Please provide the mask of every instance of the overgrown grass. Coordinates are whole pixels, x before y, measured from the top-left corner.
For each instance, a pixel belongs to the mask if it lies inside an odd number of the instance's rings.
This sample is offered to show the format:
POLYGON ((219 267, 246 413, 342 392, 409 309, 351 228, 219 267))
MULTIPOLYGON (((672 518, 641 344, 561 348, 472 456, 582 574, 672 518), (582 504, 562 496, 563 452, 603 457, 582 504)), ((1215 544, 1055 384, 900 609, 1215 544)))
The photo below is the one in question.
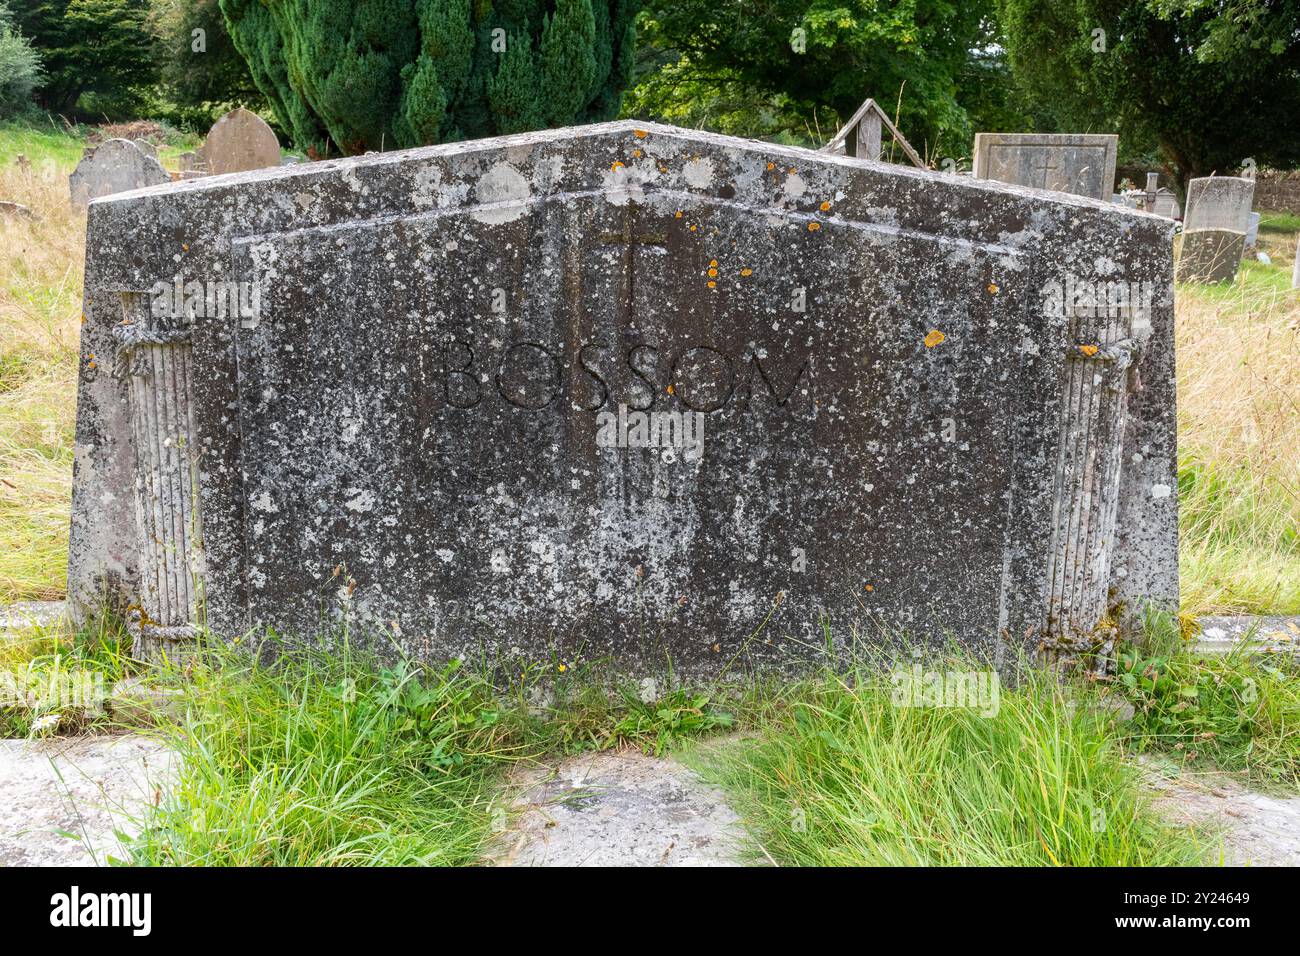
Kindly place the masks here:
POLYGON ((1290 287, 1290 263, 1281 266, 1245 261, 1238 282, 1216 286, 1180 285, 1177 290, 1177 363, 1178 367, 1180 555, 1183 610, 1195 614, 1222 612, 1300 614, 1300 299, 1290 287))
POLYGON ((64 592, 72 454, 85 218, 68 203, 67 174, 81 153, 82 139, 52 127, 48 130, 9 126, 0 129, 0 197, 27 204, 39 218, 33 220, 20 216, 0 217, 0 604, 20 600, 61 598, 64 592), (22 152, 32 163, 26 171, 13 162, 22 152))
MULTIPOLYGON (((995 715, 982 717, 980 708, 899 707, 890 676, 875 669, 861 669, 839 676, 826 675, 789 694, 752 735, 728 746, 710 748, 693 761, 706 777, 724 786, 758 846, 755 855, 785 865, 1167 865, 1197 863, 1202 851, 1195 833, 1164 824, 1151 808, 1136 768, 1125 760, 1112 717, 1103 709, 1084 705, 1092 695, 1060 686, 1047 675, 1031 675, 1016 689, 1003 688, 995 715)), ((926 664, 943 672, 967 672, 974 666, 958 658, 926 664)))
POLYGON ((6 167, 15 163, 19 155, 26 156, 35 173, 44 174, 48 167, 70 170, 79 160, 86 142, 83 128, 66 126, 56 119, 50 118, 41 123, 11 122, 0 124, 0 167, 6 167))
POLYGON ((453 865, 473 862, 490 833, 499 771, 510 761, 525 756, 518 722, 509 719, 486 685, 453 669, 430 674, 410 667, 381 669, 356 659, 344 646, 329 654, 299 651, 271 665, 222 653, 188 669, 185 718, 161 727, 163 737, 181 760, 174 784, 148 819, 134 847, 135 862, 158 865, 453 865))
POLYGON ((1300 789, 1300 664, 1291 656, 1253 654, 1246 647, 1221 656, 1193 655, 1176 622, 1167 615, 1149 614, 1143 637, 1121 651, 1116 682, 1136 708, 1129 734, 1130 746, 1139 751, 1153 750, 1166 753, 1191 766, 1244 774, 1253 782, 1300 789))
MULTIPOLYGON (((1134 753, 1159 750, 1195 767, 1244 771, 1252 781, 1298 785, 1296 671, 1265 656, 1195 659, 1186 653, 1174 619, 1155 618, 1147 638, 1125 653, 1112 685, 1058 681, 1035 671, 976 706, 938 707, 900 700, 892 672, 867 664, 789 684, 760 684, 648 694, 646 686, 600 686, 591 675, 542 666, 504 688, 468 666, 433 670, 407 662, 385 664, 338 641, 269 658, 218 645, 187 663, 142 671, 148 681, 181 691, 180 716, 160 712, 152 731, 179 756, 175 777, 145 818, 131 858, 139 864, 286 865, 461 864, 475 862, 510 810, 504 773, 513 765, 560 754, 634 746, 650 753, 683 753, 707 778, 723 785, 753 838, 754 858, 798 865, 1159 865, 1196 862, 1215 841, 1209 835, 1166 824, 1152 812, 1134 753), (1127 722, 1107 703, 1122 696, 1136 704, 1136 715, 1127 722)), ((110 684, 129 670, 122 635, 111 628, 93 633, 34 632, 27 643, 6 643, 0 670, 99 667, 110 684)), ((953 655, 925 663, 926 674, 968 674, 979 666, 953 655)), ((38 714, 0 710, 5 734, 24 735, 38 714)))
MULTIPOLYGON (((155 710, 150 731, 177 756, 174 775, 141 820, 129 861, 144 865, 279 866, 360 865, 455 865, 476 862, 495 828, 507 820, 509 797, 502 776, 515 763, 557 753, 630 747, 660 753, 682 740, 730 726, 732 715, 712 705, 709 695, 677 690, 645 701, 635 687, 597 686, 590 676, 537 667, 504 689, 469 667, 427 668, 402 659, 392 665, 354 650, 346 637, 309 647, 284 645, 269 637, 256 652, 215 643, 182 664, 132 667, 118 631, 74 634, 34 630, 25 641, 1 644, 0 672, 98 666, 106 671, 106 691, 131 668, 173 696, 155 710)), ((47 710, 0 707, 0 733, 24 736, 47 710)), ((85 729, 65 722, 62 731, 85 729)), ((98 729, 112 729, 106 716, 98 729)))
POLYGON ((33 626, 18 633, 0 635, 0 737, 19 737, 51 733, 72 734, 113 729, 112 718, 104 704, 115 683, 125 676, 131 663, 128 655, 129 640, 117 624, 103 619, 93 629, 69 630, 65 625, 33 626), (17 705, 10 695, 23 697, 24 703, 17 705))

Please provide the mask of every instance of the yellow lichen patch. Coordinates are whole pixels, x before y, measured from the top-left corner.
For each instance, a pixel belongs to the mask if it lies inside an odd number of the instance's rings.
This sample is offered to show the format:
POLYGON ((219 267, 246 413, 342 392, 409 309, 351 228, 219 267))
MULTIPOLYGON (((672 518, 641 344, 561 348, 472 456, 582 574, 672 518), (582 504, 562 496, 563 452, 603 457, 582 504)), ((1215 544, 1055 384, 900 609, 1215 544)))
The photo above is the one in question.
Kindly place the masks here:
POLYGON ((624 164, 620 161, 615 161, 610 168, 614 171, 624 168, 624 164))
POLYGON ((787 169, 788 174, 793 175, 796 173, 796 167, 792 166, 787 169))
POLYGON ((1100 346, 1092 344, 1079 345, 1080 352, 1087 357, 1091 357, 1097 354, 1100 346))
POLYGON ((671 383, 666 388, 667 394, 671 395, 675 394, 674 387, 671 383))
POLYGON ((634 135, 638 138, 644 138, 648 135, 646 131, 642 130, 634 130, 634 135))
POLYGON ((707 286, 710 288, 715 288, 716 286, 716 282, 712 280, 711 280, 707 282, 707 286))
POLYGON ((680 210, 675 212, 675 218, 680 219, 683 215, 682 210, 681 212, 680 210))
POLYGON ((659 166, 658 168, 660 173, 665 174, 669 172, 668 168, 665 166, 659 166))
POLYGON ((715 259, 711 259, 709 263, 709 268, 713 268, 718 266, 718 261, 715 259))
POLYGON ((189 245, 185 243, 182 243, 182 250, 187 253, 189 249, 189 245))
POLYGON ((744 268, 740 270, 740 276, 748 276, 752 275, 753 271, 751 268, 744 268))
POLYGON ((695 232, 693 231, 697 231, 697 226, 693 224, 690 227, 690 231, 695 232))
POLYGON ((828 201, 823 201, 820 205, 821 211, 825 212, 831 210, 831 203, 828 201))
POLYGON ((715 268, 710 268, 707 270, 710 277, 716 277, 719 271, 715 268))
POLYGON ((995 283, 989 283, 987 290, 990 295, 994 295, 998 294, 999 290, 999 286, 995 283))
POLYGON ((640 158, 642 155, 642 151, 639 149, 634 149, 632 155, 636 158, 640 158))
POLYGON ((766 167, 769 171, 774 169, 775 168, 775 164, 771 162, 769 162, 766 167))
POLYGON ((814 222, 810 222, 808 225, 808 230, 813 232, 818 231, 821 227, 820 223, 814 222))
POLYGON ((874 586, 870 584, 866 584, 864 587, 867 592, 874 592, 874 586))
POLYGON ((932 348, 943 342, 946 337, 944 333, 937 329, 933 329, 925 336, 924 343, 927 348, 932 348))

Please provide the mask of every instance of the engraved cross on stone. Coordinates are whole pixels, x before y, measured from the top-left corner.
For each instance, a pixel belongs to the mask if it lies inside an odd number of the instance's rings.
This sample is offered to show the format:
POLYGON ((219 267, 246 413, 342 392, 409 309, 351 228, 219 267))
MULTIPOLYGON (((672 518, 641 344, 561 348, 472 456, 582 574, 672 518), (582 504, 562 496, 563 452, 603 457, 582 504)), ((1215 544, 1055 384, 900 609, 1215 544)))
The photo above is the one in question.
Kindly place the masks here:
POLYGON ((626 304, 628 321, 631 322, 635 304, 635 261, 634 250, 636 246, 650 246, 660 248, 667 248, 668 235, 661 233, 638 233, 634 231, 633 225, 637 210, 635 203, 627 203, 622 232, 608 232, 600 234, 599 241, 604 244, 616 244, 624 246, 624 266, 627 278, 627 299, 626 304))
POLYGON ((1049 161, 1049 154, 1044 150, 1041 157, 1041 165, 1035 165, 1031 168, 1042 174, 1039 188, 1050 189, 1055 187, 1049 184, 1049 172, 1055 172, 1059 167, 1053 162, 1049 161))

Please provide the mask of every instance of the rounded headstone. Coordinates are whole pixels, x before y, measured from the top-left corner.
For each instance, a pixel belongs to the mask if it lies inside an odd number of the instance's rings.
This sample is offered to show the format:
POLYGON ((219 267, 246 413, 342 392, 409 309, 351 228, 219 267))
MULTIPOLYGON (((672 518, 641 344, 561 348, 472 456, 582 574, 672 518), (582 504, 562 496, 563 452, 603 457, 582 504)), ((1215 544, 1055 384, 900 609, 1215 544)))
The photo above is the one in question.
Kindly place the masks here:
POLYGON ((123 139, 111 139, 86 152, 69 178, 70 199, 73 205, 84 208, 91 200, 104 196, 170 182, 172 178, 156 159, 145 154, 134 142, 123 139))
POLYGON ((280 165, 280 147, 274 132, 259 116, 242 108, 237 108, 221 117, 212 127, 200 151, 200 159, 206 165, 208 173, 215 175, 253 170, 280 165))

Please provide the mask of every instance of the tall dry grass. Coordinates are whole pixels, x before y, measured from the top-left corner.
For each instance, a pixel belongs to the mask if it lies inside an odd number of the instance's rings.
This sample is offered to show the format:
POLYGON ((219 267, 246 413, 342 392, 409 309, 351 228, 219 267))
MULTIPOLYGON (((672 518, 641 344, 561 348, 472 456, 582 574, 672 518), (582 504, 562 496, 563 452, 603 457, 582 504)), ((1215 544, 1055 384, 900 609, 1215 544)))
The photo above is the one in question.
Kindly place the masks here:
POLYGON ((38 218, 0 215, 0 601, 57 598, 63 596, 71 478, 78 338, 81 306, 85 218, 68 205, 67 167, 39 156, 26 171, 14 162, 0 167, 0 198, 26 204, 38 218))
POLYGON ((1179 415, 1182 603, 1187 612, 1237 611, 1259 613, 1300 613, 1300 298, 1289 288, 1290 260, 1296 254, 1294 234, 1268 243, 1277 266, 1247 261, 1236 285, 1221 287, 1179 286, 1177 301, 1177 343, 1179 415))

